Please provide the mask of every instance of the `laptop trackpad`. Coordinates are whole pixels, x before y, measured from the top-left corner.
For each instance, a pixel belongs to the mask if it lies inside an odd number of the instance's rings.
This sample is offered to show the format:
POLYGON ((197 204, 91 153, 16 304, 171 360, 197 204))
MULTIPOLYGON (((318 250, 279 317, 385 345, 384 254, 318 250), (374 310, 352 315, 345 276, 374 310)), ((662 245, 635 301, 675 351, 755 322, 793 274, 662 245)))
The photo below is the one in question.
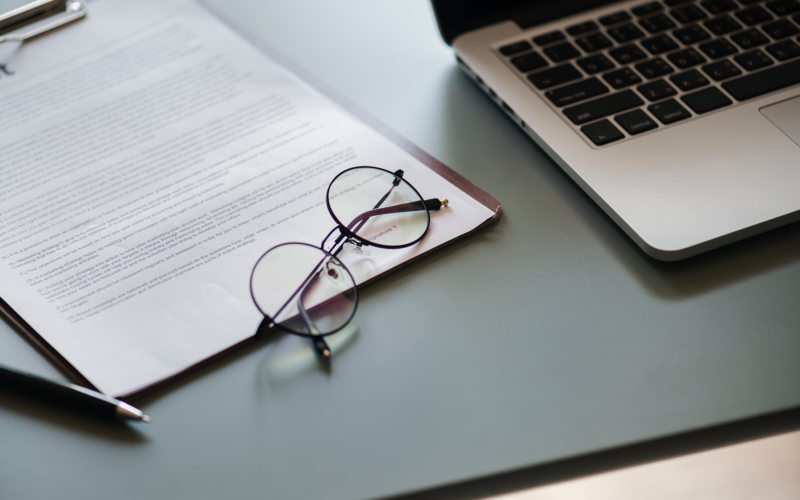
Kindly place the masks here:
POLYGON ((800 96, 759 109, 764 116, 765 116, 800 147, 800 96))

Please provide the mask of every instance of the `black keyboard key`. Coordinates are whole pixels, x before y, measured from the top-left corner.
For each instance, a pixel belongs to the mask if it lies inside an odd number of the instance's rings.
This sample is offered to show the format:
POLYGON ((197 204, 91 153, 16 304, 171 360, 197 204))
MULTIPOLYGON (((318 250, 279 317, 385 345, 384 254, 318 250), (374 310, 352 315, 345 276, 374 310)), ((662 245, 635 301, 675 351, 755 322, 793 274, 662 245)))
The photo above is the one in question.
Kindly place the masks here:
POLYGON ((674 72, 673 68, 662 59, 661 58, 657 58, 636 65, 635 67, 642 75, 648 79, 656 78, 674 72))
POLYGON ((569 59, 579 56, 580 52, 572 45, 568 41, 560 44, 551 46, 544 49, 544 52, 552 61, 557 63, 569 59))
POLYGON ((745 6, 760 2, 763 0, 739 0, 739 4, 740 3, 745 6))
POLYGON ((732 40, 743 49, 747 49, 765 44, 769 42, 769 39, 759 31, 754 28, 730 36, 732 40))
POLYGON ((619 43, 623 43, 643 37, 644 33, 639 28, 632 24, 627 24, 608 30, 608 34, 616 41, 619 43))
POLYGON ((695 5, 688 5, 672 10, 670 13, 676 20, 682 24, 687 24, 708 17, 707 14, 695 5))
POLYGON ((740 101, 755 97, 799 83, 800 83, 800 59, 789 63, 780 65, 770 68, 732 80, 722 84, 723 88, 740 101))
POLYGON ((624 136, 608 119, 582 127, 581 130, 595 145, 600 146, 622 139, 624 136))
POLYGON ((709 84, 709 82, 698 70, 690 70, 670 77, 670 80, 683 91, 690 91, 709 84))
POLYGON ((701 41, 710 39, 711 36, 699 25, 694 25, 673 31, 672 35, 685 45, 691 45, 701 41))
POLYGON ((670 54, 667 58, 679 69, 685 69, 706 62, 705 58, 693 48, 689 48, 681 51, 670 54))
POLYGON ((541 46, 556 42, 557 41, 564 40, 565 38, 564 34, 558 31, 547 33, 533 38, 533 41, 536 45, 541 46))
POLYGON ((613 45, 611 41, 604 35, 600 33, 596 33, 588 36, 576 39, 575 41, 585 52, 590 53, 607 48, 613 45))
POLYGON ((738 5, 732 0, 702 0, 701 5, 713 15, 719 14, 725 12, 738 8, 738 5))
POLYGON ((581 124, 624 111, 642 105, 643 101, 631 90, 627 90, 617 93, 564 109, 565 114, 574 124, 581 124))
POLYGON ((645 16, 663 10, 664 8, 660 3, 656 2, 653 2, 636 7, 632 9, 633 14, 637 16, 645 16))
POLYGON ((732 104, 732 101, 716 87, 712 87, 690 94, 682 95, 681 100, 691 108, 696 113, 701 114, 732 104))
POLYGON ((650 33, 653 34, 675 27, 675 23, 668 17, 664 14, 659 14, 646 18, 640 19, 639 24, 650 33))
POLYGON ((786 41, 767 46, 766 49, 769 53, 779 61, 785 61, 791 59, 800 55, 800 46, 790 40, 786 40, 786 41))
POLYGON ((596 78, 589 79, 548 91, 545 94, 556 106, 561 107, 604 94, 609 92, 608 88, 596 78))
POLYGON ((610 69, 614 68, 615 66, 606 56, 602 54, 597 55, 578 60, 577 63, 587 74, 593 74, 610 69))
POLYGON ((670 124, 690 117, 691 116, 690 112, 683 107, 674 99, 669 99, 669 100, 648 106, 648 110, 660 120, 664 124, 670 124))
POLYGON ((636 110, 616 116, 615 121, 627 132, 631 135, 635 135, 658 127, 657 123, 648 115, 643 110, 636 110))
POLYGON ((668 35, 664 34, 644 40, 640 44, 652 54, 656 55, 678 48, 678 46, 668 35))
POLYGON ((797 0, 776 0, 765 3, 767 7, 774 13, 778 16, 785 16, 793 13, 800 10, 800 2, 797 0))
POLYGON ((533 48, 529 42, 523 40, 515 43, 504 46, 499 49, 501 53, 505 56, 510 56, 533 48))
POLYGON ((514 57, 510 61, 520 72, 525 73, 539 69, 548 65, 547 61, 536 52, 532 52, 521 56, 514 57))
POLYGON ((564 83, 581 78, 583 76, 575 67, 568 63, 563 65, 528 75, 528 79, 539 89, 543 90, 564 83))
POLYGON ((737 76, 742 74, 742 71, 729 60, 725 60, 707 65, 702 68, 704 72, 716 81, 720 81, 737 76))
POLYGON ((720 36, 740 29, 741 25, 735 20, 727 15, 726 15, 704 22, 705 27, 709 29, 713 34, 720 36))
POLYGON ((664 0, 664 2, 667 6, 671 7, 683 4, 693 0, 664 0))
POLYGON ((773 17, 770 13, 760 6, 755 6, 740 11, 735 14, 738 19, 748 26, 752 26, 758 24, 771 20, 773 17))
POLYGON ((566 30, 571 36, 576 36, 593 31, 599 29, 596 23, 592 21, 587 21, 567 28, 566 30))
POLYGON ((634 71, 629 68, 624 68, 603 75, 603 79, 611 85, 615 89, 619 89, 636 84, 641 83, 641 79, 634 71))
POLYGON ((769 36, 776 40, 779 40, 796 34, 800 32, 798 28, 788 20, 783 19, 766 24, 761 27, 769 36))
POLYGON ((609 53, 619 64, 623 65, 647 58, 645 53, 635 45, 626 46, 610 50, 609 53))
POLYGON ((677 92, 669 83, 662 79, 637 87, 637 90, 651 102, 663 99, 677 94, 677 92))
POLYGON ((746 70, 752 71, 774 64, 771 58, 770 58, 760 50, 756 50, 735 57, 736 62, 746 70))
POLYGON ((720 58, 738 52, 738 49, 725 39, 716 39, 716 40, 699 45, 700 50, 704 52, 709 58, 714 59, 720 58))
POLYGON ((604 16, 599 19, 600 23, 604 26, 609 26, 630 20, 631 16, 627 12, 623 11, 618 12, 604 16))

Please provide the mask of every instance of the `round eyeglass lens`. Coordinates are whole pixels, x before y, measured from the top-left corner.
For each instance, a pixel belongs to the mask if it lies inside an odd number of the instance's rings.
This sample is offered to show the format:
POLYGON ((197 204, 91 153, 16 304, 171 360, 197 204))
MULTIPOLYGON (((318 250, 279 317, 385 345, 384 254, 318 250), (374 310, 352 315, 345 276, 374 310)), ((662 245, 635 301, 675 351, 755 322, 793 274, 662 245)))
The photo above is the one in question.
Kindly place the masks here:
POLYGON ((256 264, 251 275, 251 294, 258 309, 280 327, 290 332, 304 336, 332 334, 344 327, 354 316, 357 304, 357 290, 352 276, 345 266, 335 257, 319 248, 301 243, 287 243, 272 248, 263 255, 256 264))
POLYGON ((357 167, 343 171, 329 185, 327 202, 329 210, 337 223, 346 227, 364 242, 378 247, 391 248, 405 247, 420 240, 426 232, 430 223, 430 216, 421 196, 410 184, 400 177, 386 170, 374 167, 357 167))

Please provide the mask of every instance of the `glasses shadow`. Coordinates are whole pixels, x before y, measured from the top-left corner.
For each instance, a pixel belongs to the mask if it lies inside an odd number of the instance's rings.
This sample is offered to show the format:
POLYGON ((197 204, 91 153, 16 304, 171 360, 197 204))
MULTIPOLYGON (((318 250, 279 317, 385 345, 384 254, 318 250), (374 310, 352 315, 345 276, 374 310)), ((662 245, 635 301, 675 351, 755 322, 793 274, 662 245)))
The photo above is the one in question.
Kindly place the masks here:
POLYGON ((274 339, 266 348, 264 355, 258 365, 256 377, 259 393, 263 395, 273 389, 284 387, 310 373, 318 373, 328 376, 332 374, 332 365, 338 356, 354 342, 358 335, 359 330, 356 323, 352 322, 340 331, 324 337, 331 351, 331 360, 320 360, 307 338, 287 333, 282 334, 274 339))

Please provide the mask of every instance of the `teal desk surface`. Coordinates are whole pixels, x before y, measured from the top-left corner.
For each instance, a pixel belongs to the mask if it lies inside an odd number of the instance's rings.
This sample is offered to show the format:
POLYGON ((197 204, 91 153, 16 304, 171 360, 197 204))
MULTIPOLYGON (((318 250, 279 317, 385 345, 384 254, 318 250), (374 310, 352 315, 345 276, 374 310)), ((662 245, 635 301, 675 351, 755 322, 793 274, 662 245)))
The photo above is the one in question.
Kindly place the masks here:
MULTIPOLYGON (((248 2, 213 0, 212 5, 338 91, 497 198, 505 210, 501 221, 365 288, 357 320, 360 329, 326 374, 314 365, 278 375, 272 362, 291 339, 267 339, 136 402, 154 418, 151 425, 126 425, 81 418, 0 392, 0 499, 82 498, 193 498, 367 499, 391 496, 471 480, 469 488, 452 487, 415 495, 420 498, 470 498, 568 475, 621 459, 603 451, 783 410, 780 427, 800 427, 796 412, 784 411, 800 405, 800 306, 800 226, 795 224, 684 262, 665 264, 647 258, 579 188, 458 70, 450 49, 440 40, 429 4, 424 0, 313 0, 248 2), (592 466, 585 459, 572 469, 544 465, 586 455, 598 457, 592 466), (474 479, 504 473, 497 479, 474 479)), ((0 325, 0 362, 62 380, 63 376, 7 325, 0 325)))

